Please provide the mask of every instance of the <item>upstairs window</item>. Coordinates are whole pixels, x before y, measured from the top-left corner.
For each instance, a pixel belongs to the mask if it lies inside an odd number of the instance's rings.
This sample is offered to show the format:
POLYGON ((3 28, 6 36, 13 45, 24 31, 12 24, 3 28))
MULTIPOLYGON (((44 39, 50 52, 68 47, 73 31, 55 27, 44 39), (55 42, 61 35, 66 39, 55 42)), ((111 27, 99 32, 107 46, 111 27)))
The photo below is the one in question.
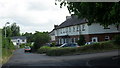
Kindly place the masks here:
POLYGON ((20 40, 17 41, 20 42, 20 40))
POLYGON ((77 26, 76 29, 76 31, 79 31, 79 26, 77 26))
POLYGON ((62 35, 62 28, 60 31, 62 35))
POLYGON ((82 31, 85 31, 85 25, 83 23, 82 27, 82 31))
POLYGON ((75 27, 73 25, 73 32, 75 32, 75 27))
POLYGON ((71 32, 71 27, 69 27, 69 32, 71 32))
POLYGON ((66 33, 68 33, 68 28, 66 28, 66 33))

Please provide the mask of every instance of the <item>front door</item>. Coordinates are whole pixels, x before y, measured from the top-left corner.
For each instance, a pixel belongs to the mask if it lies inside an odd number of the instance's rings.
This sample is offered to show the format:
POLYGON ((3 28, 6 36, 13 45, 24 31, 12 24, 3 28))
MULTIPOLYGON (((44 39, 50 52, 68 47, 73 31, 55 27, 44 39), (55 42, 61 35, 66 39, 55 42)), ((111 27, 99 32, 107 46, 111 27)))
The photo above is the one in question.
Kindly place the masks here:
POLYGON ((98 37, 92 37, 92 42, 98 42, 98 37))

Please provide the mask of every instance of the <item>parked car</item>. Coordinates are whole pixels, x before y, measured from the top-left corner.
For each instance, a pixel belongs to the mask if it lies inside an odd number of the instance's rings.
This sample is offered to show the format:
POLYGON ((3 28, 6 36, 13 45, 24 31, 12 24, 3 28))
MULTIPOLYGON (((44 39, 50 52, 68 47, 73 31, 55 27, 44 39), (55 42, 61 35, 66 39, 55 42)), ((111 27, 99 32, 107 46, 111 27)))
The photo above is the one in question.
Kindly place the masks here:
POLYGON ((25 46, 24 52, 31 52, 31 48, 29 46, 25 46))
POLYGON ((80 46, 76 43, 64 43, 64 44, 59 47, 78 47, 80 46))
POLYGON ((93 42, 86 42, 85 45, 93 44, 93 42))

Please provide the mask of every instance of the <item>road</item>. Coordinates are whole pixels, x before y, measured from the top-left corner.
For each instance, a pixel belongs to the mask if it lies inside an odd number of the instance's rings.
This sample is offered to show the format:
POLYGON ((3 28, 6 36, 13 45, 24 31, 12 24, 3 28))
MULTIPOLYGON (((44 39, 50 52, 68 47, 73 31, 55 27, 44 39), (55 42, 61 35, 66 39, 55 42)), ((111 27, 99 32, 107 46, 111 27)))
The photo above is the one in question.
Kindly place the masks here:
POLYGON ((44 54, 27 53, 24 53, 24 49, 19 49, 15 51, 13 55, 7 63, 2 66, 2 68, 29 68, 27 67, 31 68, 34 67, 32 68, 47 67, 58 67, 58 66, 63 68, 64 67, 69 67, 69 68, 73 66, 81 67, 85 67, 100 66, 111 66, 109 67, 119 66, 118 61, 118 51, 114 51, 101 53, 85 54, 80 55, 64 56, 47 56, 44 54))

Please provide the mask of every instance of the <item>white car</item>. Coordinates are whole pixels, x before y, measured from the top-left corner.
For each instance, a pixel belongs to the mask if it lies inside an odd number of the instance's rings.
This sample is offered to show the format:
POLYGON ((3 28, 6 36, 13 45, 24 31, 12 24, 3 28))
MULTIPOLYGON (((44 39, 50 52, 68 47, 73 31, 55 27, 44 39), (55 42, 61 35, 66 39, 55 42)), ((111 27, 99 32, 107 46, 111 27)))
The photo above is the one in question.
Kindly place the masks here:
POLYGON ((85 45, 93 44, 93 42, 86 42, 85 45))
POLYGON ((80 46, 76 43, 64 43, 64 44, 60 46, 60 48, 63 47, 78 47, 80 46))

